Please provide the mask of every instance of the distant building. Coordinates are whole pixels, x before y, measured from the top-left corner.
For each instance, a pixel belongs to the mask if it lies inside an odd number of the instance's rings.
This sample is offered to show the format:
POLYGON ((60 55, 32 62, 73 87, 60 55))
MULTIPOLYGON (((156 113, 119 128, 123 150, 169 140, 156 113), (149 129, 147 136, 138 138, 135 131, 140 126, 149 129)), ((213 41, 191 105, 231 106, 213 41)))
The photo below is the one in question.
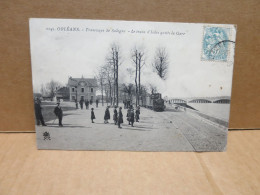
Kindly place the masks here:
POLYGON ((56 91, 56 96, 57 100, 61 99, 64 100, 70 100, 70 91, 69 87, 62 87, 56 91))
POLYGON ((80 99, 88 100, 92 100, 94 102, 96 99, 96 93, 98 85, 97 84, 97 80, 94 78, 74 78, 70 77, 68 81, 69 95, 70 102, 71 101, 75 101, 77 98, 77 101, 80 101, 80 99))

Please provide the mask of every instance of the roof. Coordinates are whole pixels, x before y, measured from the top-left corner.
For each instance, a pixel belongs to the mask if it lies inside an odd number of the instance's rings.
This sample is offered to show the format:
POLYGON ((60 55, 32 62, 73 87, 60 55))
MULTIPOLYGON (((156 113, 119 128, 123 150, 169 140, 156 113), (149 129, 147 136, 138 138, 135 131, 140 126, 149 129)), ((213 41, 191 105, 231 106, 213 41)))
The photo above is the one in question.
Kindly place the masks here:
POLYGON ((63 87, 59 89, 58 89, 56 93, 69 93, 69 88, 67 87, 63 87))
POLYGON ((82 78, 84 77, 80 78, 74 78, 70 77, 68 80, 68 85, 71 86, 75 86, 79 85, 80 82, 85 82, 86 84, 86 85, 94 87, 95 87, 99 86, 97 84, 97 80, 94 78, 82 78))

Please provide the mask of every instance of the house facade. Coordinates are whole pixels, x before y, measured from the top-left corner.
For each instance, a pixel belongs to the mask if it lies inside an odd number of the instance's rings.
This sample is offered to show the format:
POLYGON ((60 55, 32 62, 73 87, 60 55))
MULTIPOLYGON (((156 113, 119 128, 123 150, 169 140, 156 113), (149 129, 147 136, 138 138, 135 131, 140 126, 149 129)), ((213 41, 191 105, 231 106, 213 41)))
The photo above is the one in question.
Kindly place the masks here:
POLYGON ((88 100, 96 101, 96 92, 98 87, 97 82, 98 81, 94 78, 83 78, 85 77, 79 78, 75 78, 69 77, 68 83, 69 91, 69 95, 70 101, 75 101, 77 98, 77 101, 80 101, 81 99, 88 100))

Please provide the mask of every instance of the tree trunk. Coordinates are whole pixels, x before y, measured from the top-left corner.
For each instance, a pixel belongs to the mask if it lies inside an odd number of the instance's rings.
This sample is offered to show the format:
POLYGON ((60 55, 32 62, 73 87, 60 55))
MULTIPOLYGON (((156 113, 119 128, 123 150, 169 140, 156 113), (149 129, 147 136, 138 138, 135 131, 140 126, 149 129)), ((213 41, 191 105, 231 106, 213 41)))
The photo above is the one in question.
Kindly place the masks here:
POLYGON ((119 103, 118 92, 118 52, 116 52, 116 103, 117 107, 119 103))
POLYGON ((139 64, 138 62, 139 68, 139 76, 138 89, 139 94, 138 95, 138 106, 140 104, 139 99, 139 97, 141 93, 140 81, 141 79, 141 55, 139 52, 139 64))
POLYGON ((138 102, 138 91, 137 78, 138 64, 138 62, 137 49, 135 53, 136 61, 135 59, 136 67, 135 81, 136 91, 136 106, 138 102))
POLYGON ((110 94, 109 92, 110 98, 110 105, 112 105, 112 90, 111 81, 109 81, 109 86, 110 94))
POLYGON ((103 81, 101 81, 101 92, 102 102, 102 106, 104 106, 103 92, 103 81))
MULTIPOLYGON (((114 68, 114 82, 113 95, 113 106, 115 103, 115 89, 116 81, 115 83, 116 79, 116 74, 115 70, 116 72, 115 67, 116 66, 114 62, 113 64, 114 68)), ((113 53, 113 55, 114 55, 114 54, 113 53)), ((114 57, 113 56, 113 58, 114 58, 114 57)), ((114 60, 113 59, 113 61, 114 61, 114 60)))

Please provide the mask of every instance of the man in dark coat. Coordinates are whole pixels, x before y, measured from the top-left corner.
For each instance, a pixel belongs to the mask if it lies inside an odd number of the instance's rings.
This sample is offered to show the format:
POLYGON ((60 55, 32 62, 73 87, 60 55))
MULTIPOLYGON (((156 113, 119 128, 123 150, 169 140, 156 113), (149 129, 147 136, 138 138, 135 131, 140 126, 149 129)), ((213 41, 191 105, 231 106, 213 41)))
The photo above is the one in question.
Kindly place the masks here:
POLYGON ((123 116, 122 111, 122 107, 119 108, 118 119, 118 128, 123 128, 119 125, 122 123, 123 123, 123 116))
POLYGON ((130 117, 130 121, 132 128, 134 123, 135 118, 134 111, 135 110, 131 109, 130 117))
POLYGON ((96 99, 96 108, 98 108, 99 101, 100 100, 96 99))
POLYGON ((93 124, 95 122, 93 120, 95 119, 94 108, 91 108, 91 119, 93 124))
POLYGON ((117 123, 118 118, 117 107, 115 105, 114 111, 113 119, 114 121, 115 126, 117 123))
POLYGON ((85 100, 85 105, 87 110, 89 107, 89 101, 88 100, 89 99, 85 100))
POLYGON ((83 109, 83 107, 84 99, 82 98, 81 97, 80 104, 81 109, 83 109))
POLYGON ((46 125, 43 118, 42 111, 41 102, 38 98, 35 100, 34 109, 35 107, 35 111, 36 123, 38 127, 41 123, 42 126, 46 126, 46 125))
POLYGON ((139 122, 140 117, 139 119, 140 111, 140 107, 139 105, 136 109, 136 116, 135 114, 136 118, 136 122, 139 122))
POLYGON ((59 126, 63 127, 61 126, 63 126, 62 123, 63 112, 60 106, 60 104, 58 101, 57 105, 54 110, 55 115, 58 117, 59 122, 59 126))
POLYGON ((128 125, 130 125, 130 121, 131 113, 131 109, 129 107, 127 111, 127 115, 126 118, 127 116, 128 125))
POLYGON ((104 123, 107 124, 109 119, 110 119, 110 115, 109 108, 108 106, 105 111, 104 119, 104 123))

